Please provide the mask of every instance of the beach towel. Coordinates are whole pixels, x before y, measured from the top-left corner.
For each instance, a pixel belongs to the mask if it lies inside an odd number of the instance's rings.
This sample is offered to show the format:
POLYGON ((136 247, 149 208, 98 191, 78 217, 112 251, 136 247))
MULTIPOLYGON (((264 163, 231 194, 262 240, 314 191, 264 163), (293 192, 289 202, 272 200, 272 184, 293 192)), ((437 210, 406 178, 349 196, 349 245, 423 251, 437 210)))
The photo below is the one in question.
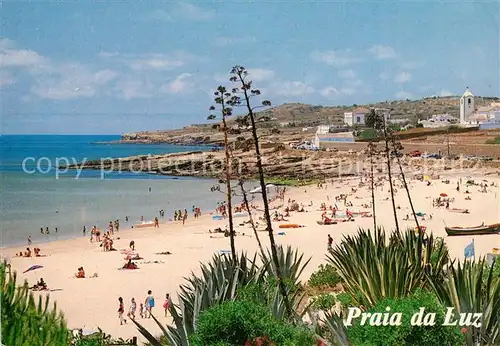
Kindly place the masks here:
POLYGON ((282 228, 298 228, 303 227, 302 225, 294 224, 282 224, 277 227, 282 228))
POLYGON ((43 266, 39 265, 32 265, 32 266, 28 268, 28 269, 23 272, 24 273, 28 272, 29 271, 35 270, 41 268, 43 268, 43 266))

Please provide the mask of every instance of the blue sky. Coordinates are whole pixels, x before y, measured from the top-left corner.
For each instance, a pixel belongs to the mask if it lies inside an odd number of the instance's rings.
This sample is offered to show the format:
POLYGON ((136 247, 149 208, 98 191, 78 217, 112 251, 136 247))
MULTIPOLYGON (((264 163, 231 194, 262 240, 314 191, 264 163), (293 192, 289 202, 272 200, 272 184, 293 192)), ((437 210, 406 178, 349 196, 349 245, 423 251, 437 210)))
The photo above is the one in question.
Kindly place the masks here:
POLYGON ((0 10, 2 25, 0 46, 1 133, 118 133, 140 130, 170 129, 205 120, 211 102, 212 92, 221 83, 226 84, 232 65, 240 64, 248 68, 255 85, 276 105, 286 102, 299 102, 324 105, 359 104, 377 101, 462 93, 466 85, 477 95, 500 96, 499 65, 500 52, 499 41, 500 6, 498 1, 466 2, 395 2, 389 1, 351 2, 303 2, 256 1, 249 3, 232 1, 214 2, 153 1, 149 2, 100 2, 82 1, 77 3, 21 2, 4 2, 0 10))

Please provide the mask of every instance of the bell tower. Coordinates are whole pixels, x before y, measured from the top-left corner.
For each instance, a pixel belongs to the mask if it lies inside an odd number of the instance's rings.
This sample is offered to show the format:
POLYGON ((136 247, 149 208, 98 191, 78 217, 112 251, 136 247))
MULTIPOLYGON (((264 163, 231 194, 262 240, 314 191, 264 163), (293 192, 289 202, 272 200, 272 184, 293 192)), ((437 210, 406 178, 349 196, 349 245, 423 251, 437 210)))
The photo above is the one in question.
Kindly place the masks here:
POLYGON ((470 88, 466 87, 466 90, 460 99, 460 122, 461 124, 465 124, 469 122, 469 117, 474 113, 476 108, 475 105, 475 97, 469 89, 470 88))

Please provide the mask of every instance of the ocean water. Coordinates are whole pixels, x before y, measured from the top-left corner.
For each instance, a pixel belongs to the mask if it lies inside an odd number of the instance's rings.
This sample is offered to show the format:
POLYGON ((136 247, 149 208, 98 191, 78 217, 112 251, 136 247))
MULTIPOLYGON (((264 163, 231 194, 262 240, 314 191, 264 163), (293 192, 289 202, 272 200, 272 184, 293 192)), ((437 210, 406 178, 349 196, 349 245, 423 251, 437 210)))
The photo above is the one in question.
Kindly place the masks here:
POLYGON ((109 157, 121 157, 198 150, 211 150, 207 147, 191 147, 162 144, 96 144, 119 139, 119 136, 114 136, 4 135, 0 137, 0 226, 1 236, 0 243, 2 247, 26 243, 27 236, 31 234, 33 242, 41 242, 82 236, 83 225, 89 230, 94 224, 101 228, 106 228, 109 221, 119 219, 121 228, 128 227, 138 222, 143 215, 145 220, 152 220, 162 208, 165 212, 165 219, 171 218, 174 210, 186 208, 190 212, 193 205, 200 206, 203 212, 213 208, 223 197, 221 193, 213 193, 209 190, 216 182, 210 179, 181 178, 131 173, 106 173, 102 180, 100 171, 83 170, 80 176, 76 179, 76 170, 56 175, 56 167, 65 160, 80 162, 84 159, 91 160, 109 157), (49 227, 50 235, 40 235, 40 227, 49 227), (129 216, 129 223, 125 223, 125 216, 129 216))

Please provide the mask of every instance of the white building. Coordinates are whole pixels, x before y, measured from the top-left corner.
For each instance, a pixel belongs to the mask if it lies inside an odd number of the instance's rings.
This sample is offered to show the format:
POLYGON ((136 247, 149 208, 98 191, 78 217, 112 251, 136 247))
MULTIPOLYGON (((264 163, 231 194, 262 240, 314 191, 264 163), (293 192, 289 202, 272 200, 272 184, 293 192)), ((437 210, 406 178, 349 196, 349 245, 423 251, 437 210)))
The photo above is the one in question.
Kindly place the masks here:
POLYGON ((458 123, 458 119, 454 117, 449 114, 435 114, 437 115, 433 115, 430 119, 419 121, 423 126, 425 128, 429 128, 446 127, 453 124, 457 124, 458 123))
POLYGON ((473 93, 467 88, 463 95, 461 96, 460 101, 460 123, 462 124, 466 124, 470 123, 470 118, 472 114, 476 111, 475 102, 475 97, 473 93))
POLYGON ((496 106, 494 103, 490 106, 479 107, 476 111, 474 115, 481 118, 486 120, 487 121, 499 122, 500 120, 500 106, 496 106))
POLYGON ((317 128, 317 129, 316 133, 319 134, 325 134, 329 133, 330 129, 331 126, 329 125, 319 125, 317 128))
POLYGON ((344 123, 348 125, 349 126, 360 125, 364 125, 365 123, 365 117, 369 112, 369 110, 364 108, 357 108, 353 110, 354 111, 344 113, 344 123))

